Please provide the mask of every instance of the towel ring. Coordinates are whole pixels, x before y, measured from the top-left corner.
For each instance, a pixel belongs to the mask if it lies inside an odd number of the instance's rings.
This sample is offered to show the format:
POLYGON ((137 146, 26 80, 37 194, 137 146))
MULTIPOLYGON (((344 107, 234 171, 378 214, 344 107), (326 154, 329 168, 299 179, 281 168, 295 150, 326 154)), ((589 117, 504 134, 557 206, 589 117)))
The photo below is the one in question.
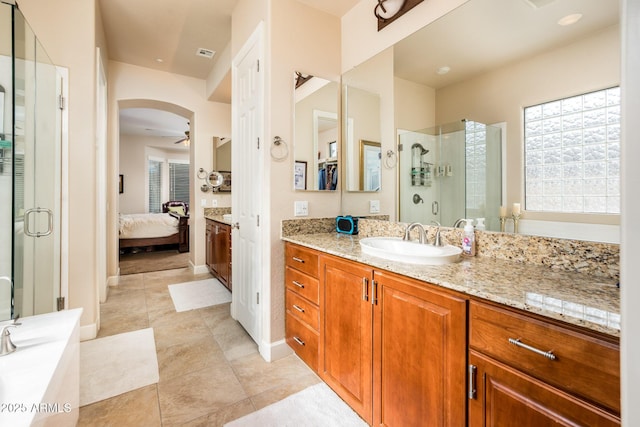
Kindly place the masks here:
POLYGON ((279 136, 275 136, 273 142, 270 152, 272 158, 277 161, 281 161, 287 158, 288 154, 288 147, 285 141, 279 136))
POLYGON ((385 159, 384 160, 384 164, 387 169, 393 169, 397 163, 397 157, 396 153, 392 150, 387 150, 385 159))

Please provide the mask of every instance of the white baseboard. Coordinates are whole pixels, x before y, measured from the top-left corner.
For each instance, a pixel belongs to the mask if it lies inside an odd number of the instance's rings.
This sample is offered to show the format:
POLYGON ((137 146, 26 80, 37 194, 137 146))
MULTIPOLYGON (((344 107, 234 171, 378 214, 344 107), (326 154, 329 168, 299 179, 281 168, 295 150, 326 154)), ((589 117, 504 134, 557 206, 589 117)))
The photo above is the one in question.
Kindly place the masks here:
POLYGON ((265 361, 270 362, 283 358, 293 353, 293 350, 289 346, 284 339, 272 343, 268 343, 262 342, 259 346, 259 352, 265 361))
POLYGON ((193 274, 204 274, 209 273, 209 269, 208 269, 207 265, 199 265, 197 266, 193 264, 191 260, 189 262, 189 266, 193 274))
POLYGON ((97 325, 96 323, 92 323, 92 324, 80 326, 80 341, 85 341, 95 339, 97 336, 97 325))
POLYGON ((119 284, 119 275, 115 275, 117 276, 112 276, 108 277, 107 282, 107 286, 118 286, 119 284))

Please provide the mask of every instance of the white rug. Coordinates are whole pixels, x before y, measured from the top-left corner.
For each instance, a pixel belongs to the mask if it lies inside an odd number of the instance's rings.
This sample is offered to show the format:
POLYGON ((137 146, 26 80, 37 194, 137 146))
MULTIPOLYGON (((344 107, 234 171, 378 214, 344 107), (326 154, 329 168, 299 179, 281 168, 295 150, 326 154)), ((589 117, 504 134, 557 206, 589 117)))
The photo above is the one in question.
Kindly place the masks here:
POLYGON ((158 366, 154 336, 152 328, 139 330, 87 341, 80 342, 80 407, 99 401, 158 382, 159 378, 158 366))
POLYGON ((364 427, 368 426, 361 418, 324 383, 319 383, 271 405, 226 424, 225 427, 284 427, 288 426, 295 427, 303 426, 308 427, 364 427))
POLYGON ((177 312, 181 312, 220 304, 226 303, 231 301, 231 292, 215 278, 203 280, 170 285, 168 286, 170 294, 177 312))

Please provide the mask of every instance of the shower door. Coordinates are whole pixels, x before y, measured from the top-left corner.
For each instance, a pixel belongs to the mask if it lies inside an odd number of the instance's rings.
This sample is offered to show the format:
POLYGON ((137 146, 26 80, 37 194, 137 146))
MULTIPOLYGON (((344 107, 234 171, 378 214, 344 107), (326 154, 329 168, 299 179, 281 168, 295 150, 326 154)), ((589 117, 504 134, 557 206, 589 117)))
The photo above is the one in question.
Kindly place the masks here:
MULTIPOLYGON (((21 13, 16 6, 2 4, 1 18, 4 22, 8 9, 13 26, 3 27, 3 45, 11 45, 9 74, 4 66, 2 72, 2 83, 8 82, 9 88, 5 87, 6 97, 4 107, 12 110, 13 114, 5 124, 3 141, 11 148, 6 151, 11 160, 4 159, 11 169, 11 183, 9 187, 12 198, 11 212, 1 211, 0 225, 5 236, 7 222, 6 215, 10 214, 11 246, 10 251, 11 275, 7 276, 5 271, 1 271, 0 276, 10 277, 12 284, 12 316, 28 316, 57 310, 60 293, 61 153, 61 111, 58 104, 62 80, 59 74, 21 13), (11 43, 4 43, 9 36, 11 43)), ((2 247, 3 257, 8 248, 2 247)), ((1 314, 6 318, 6 309, 1 314)), ((6 52, 2 52, 4 62, 6 52)))

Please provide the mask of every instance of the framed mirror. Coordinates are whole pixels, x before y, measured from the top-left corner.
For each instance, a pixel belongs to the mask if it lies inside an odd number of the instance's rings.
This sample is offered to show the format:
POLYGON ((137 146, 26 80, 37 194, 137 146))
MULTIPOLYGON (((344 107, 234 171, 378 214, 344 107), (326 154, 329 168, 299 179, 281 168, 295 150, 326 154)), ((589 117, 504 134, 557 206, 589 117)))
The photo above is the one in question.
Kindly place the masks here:
POLYGON ((359 161, 359 191, 379 191, 381 186, 381 143, 372 141, 360 140, 359 161))
POLYGON ((312 75, 299 72, 295 72, 293 77, 294 95, 294 157, 293 186, 296 191, 333 191, 339 189, 338 179, 339 163, 339 135, 338 128, 339 83, 312 75))

